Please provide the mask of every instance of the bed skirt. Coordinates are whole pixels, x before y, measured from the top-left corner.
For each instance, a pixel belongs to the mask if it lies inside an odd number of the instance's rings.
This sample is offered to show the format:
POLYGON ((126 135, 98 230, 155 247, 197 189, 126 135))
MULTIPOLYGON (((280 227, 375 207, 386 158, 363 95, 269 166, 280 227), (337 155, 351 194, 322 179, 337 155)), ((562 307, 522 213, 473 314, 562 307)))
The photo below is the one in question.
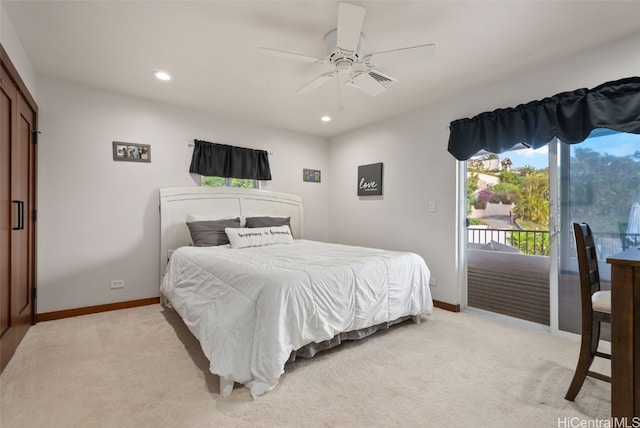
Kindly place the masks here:
POLYGON ((306 358, 313 358, 317 353, 331 349, 339 345, 344 341, 354 341, 366 338, 379 330, 385 329, 413 318, 416 323, 420 322, 420 316, 413 317, 411 316, 406 316, 398 319, 362 329, 338 334, 331 339, 318 343, 312 342, 292 352, 287 362, 291 362, 295 361, 297 357, 306 358))

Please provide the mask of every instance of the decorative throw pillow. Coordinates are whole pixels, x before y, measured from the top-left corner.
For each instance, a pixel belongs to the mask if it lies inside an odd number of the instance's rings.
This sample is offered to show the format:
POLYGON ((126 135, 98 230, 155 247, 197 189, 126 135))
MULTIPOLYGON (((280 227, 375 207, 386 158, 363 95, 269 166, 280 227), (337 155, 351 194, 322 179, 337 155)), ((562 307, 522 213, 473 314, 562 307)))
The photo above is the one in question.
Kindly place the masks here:
POLYGON ((217 246, 226 244, 230 244, 225 229, 228 228, 240 228, 240 218, 236 218, 234 219, 229 219, 202 221, 191 222, 187 223, 194 246, 198 247, 217 246))
POLYGON ((260 217, 246 217, 246 227, 249 228, 267 227, 278 226, 284 226, 282 225, 290 226, 290 217, 271 217, 264 216, 260 217))
MULTIPOLYGON (((233 220, 240 217, 231 215, 232 216, 212 215, 192 214, 188 214, 185 220, 189 223, 193 222, 208 221, 229 220, 233 220)), ((241 222, 242 224, 242 218, 240 218, 241 222)))
POLYGON ((270 245, 275 244, 290 244, 294 242, 289 226, 285 225, 281 226, 250 228, 226 228, 225 231, 230 242, 231 248, 235 249, 270 245))

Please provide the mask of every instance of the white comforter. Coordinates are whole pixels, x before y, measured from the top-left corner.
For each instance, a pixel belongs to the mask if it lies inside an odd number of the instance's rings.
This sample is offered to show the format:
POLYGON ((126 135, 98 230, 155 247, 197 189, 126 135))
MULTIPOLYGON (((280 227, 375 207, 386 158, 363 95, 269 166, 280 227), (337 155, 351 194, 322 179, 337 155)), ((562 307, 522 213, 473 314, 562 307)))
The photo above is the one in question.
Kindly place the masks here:
POLYGON ((173 253, 162 281, 161 290, 199 341, 210 364, 211 373, 246 385, 255 398, 274 388, 292 351, 312 342, 328 340, 338 333, 356 330, 407 316, 431 313, 433 305, 428 285, 430 273, 423 259, 414 253, 396 252, 302 240, 291 243, 233 250, 228 247, 181 247, 173 253))

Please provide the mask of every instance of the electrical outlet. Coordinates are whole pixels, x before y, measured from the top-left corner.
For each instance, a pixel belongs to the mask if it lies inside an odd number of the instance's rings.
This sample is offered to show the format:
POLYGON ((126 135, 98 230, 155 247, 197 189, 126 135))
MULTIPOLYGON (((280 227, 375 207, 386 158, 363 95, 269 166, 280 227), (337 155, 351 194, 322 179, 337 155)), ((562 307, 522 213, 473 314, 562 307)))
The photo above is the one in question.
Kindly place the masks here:
POLYGON ((113 289, 117 289, 124 288, 124 280, 111 280, 111 283, 110 288, 113 289))
POLYGON ((432 277, 429 281, 429 285, 432 287, 436 286, 436 279, 432 277))

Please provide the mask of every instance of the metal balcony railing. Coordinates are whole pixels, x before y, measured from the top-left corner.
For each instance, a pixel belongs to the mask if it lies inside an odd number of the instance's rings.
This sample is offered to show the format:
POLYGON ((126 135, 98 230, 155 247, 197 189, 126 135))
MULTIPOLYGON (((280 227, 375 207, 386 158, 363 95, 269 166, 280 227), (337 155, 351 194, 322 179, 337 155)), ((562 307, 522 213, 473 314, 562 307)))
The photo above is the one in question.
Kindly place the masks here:
POLYGON ((598 258, 605 261, 607 257, 618 253, 631 247, 640 247, 640 234, 612 233, 594 233, 594 239, 596 246, 598 258))
POLYGON ((549 232, 545 231, 504 229, 467 228, 468 243, 483 244, 488 244, 492 242, 496 242, 518 248, 522 253, 532 255, 549 255, 549 232))
MULTIPOLYGON (((488 244, 492 242, 496 242, 518 248, 522 253, 532 255, 549 255, 550 235, 549 231, 522 230, 501 229, 467 228, 468 243, 479 244, 488 244)), ((598 257, 603 260, 610 256, 630 247, 640 247, 640 234, 610 233, 594 233, 594 238, 598 252, 598 257)))

